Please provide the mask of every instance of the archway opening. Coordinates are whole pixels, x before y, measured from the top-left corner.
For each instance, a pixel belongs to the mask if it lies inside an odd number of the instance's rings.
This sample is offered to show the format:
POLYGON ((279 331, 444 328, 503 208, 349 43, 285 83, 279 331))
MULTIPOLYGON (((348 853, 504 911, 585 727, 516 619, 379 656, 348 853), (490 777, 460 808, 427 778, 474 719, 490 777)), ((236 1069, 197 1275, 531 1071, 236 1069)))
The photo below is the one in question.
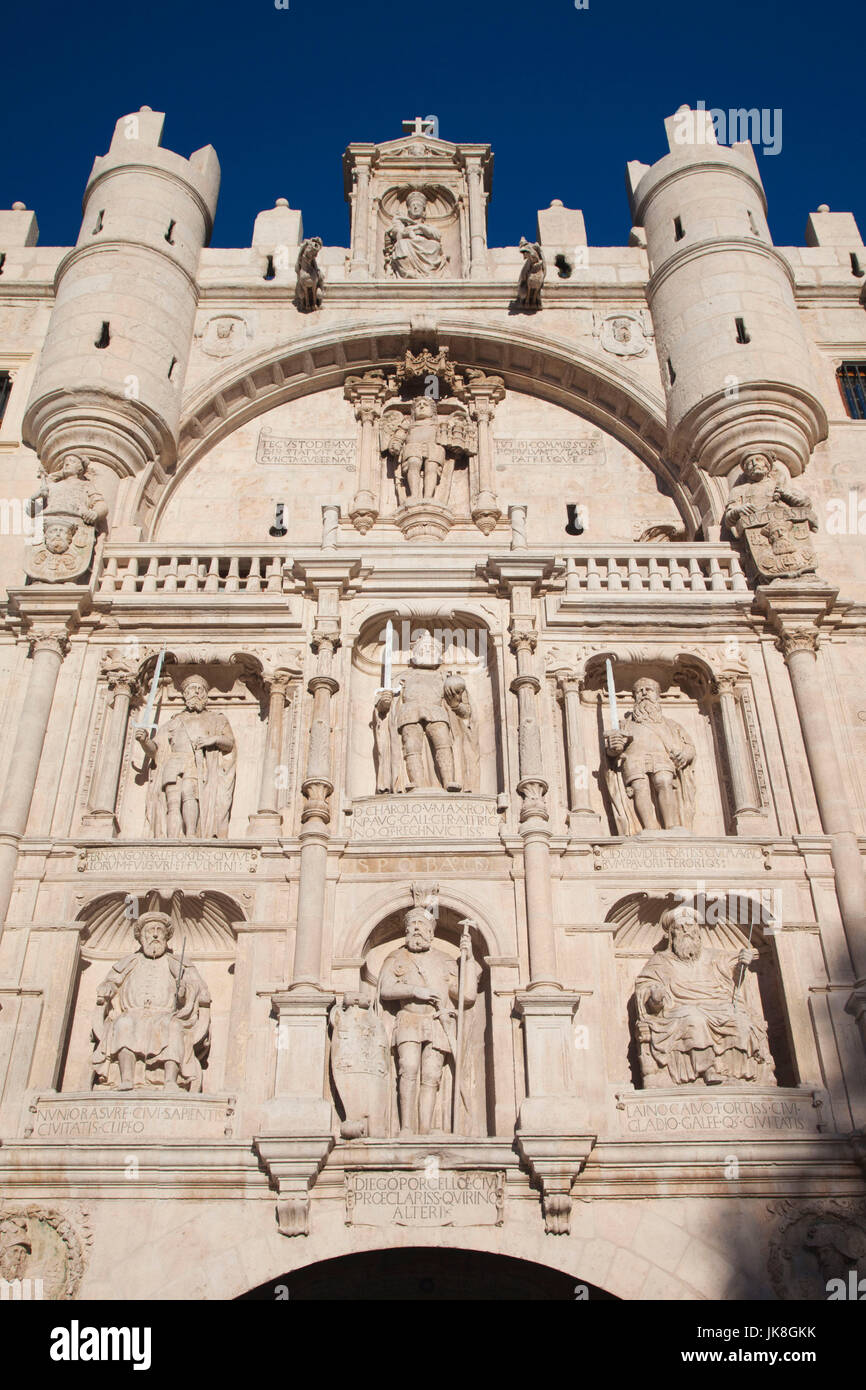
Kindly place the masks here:
POLYGON ((283 1275, 240 1296, 242 1300, 269 1301, 287 1300, 372 1301, 531 1301, 617 1300, 613 1295, 574 1276, 534 1262, 496 1254, 460 1249, 412 1247, 356 1253, 318 1262, 283 1275))

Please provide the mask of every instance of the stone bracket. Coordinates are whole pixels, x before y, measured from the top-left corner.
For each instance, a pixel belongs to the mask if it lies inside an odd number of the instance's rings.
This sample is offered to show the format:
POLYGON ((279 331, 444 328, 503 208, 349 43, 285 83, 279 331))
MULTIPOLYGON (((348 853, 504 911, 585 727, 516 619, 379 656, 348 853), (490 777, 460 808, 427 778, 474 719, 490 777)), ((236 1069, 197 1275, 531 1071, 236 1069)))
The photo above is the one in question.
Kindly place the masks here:
POLYGON ((329 1134, 304 1137, 257 1137, 253 1142, 254 1149, 273 1186, 277 1192, 276 1215, 279 1232, 288 1237, 309 1234, 310 1192, 335 1143, 334 1135, 329 1134))
POLYGON ((554 1235, 569 1234, 572 1205, 571 1191, 575 1181, 582 1171, 597 1139, 597 1135, 575 1134, 561 1135, 524 1133, 518 1130, 516 1136, 516 1147, 530 1174, 533 1184, 540 1190, 546 1233, 554 1235))

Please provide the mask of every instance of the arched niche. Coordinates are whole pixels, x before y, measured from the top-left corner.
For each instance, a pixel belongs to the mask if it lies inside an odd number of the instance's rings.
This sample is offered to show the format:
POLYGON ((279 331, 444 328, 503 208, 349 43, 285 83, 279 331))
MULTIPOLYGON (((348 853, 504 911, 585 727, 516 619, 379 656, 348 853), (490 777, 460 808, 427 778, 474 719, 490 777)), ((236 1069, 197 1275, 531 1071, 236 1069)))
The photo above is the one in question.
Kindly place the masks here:
POLYGON ((386 637, 390 631, 390 689, 398 691, 402 677, 410 670, 411 645, 419 633, 430 633, 441 657, 438 668, 444 676, 454 675, 464 682, 470 709, 467 729, 451 718, 456 761, 461 773, 461 799, 466 795, 492 800, 504 789, 498 650, 486 622, 468 611, 441 610, 431 606, 406 604, 366 616, 352 647, 347 785, 353 798, 404 797, 407 809, 414 795, 447 795, 436 772, 429 740, 424 747, 424 772, 428 786, 409 791, 404 739, 400 729, 401 697, 396 693, 387 711, 379 697, 386 680, 386 637))
POLYGON ((236 901, 224 893, 208 891, 191 892, 162 885, 130 893, 115 891, 94 897, 80 908, 75 921, 81 924, 79 958, 58 1089, 62 1092, 90 1092, 93 1088, 91 1031, 98 989, 113 965, 139 948, 134 933, 136 916, 149 910, 169 914, 173 928, 168 948, 196 968, 206 982, 211 998, 211 1044, 204 1071, 203 1094, 223 1090, 230 1043, 229 1030, 238 926, 246 917, 236 901))
MULTIPOLYGON (((471 958, 479 972, 477 999, 464 1013, 463 1078, 456 1133, 463 1137, 482 1137, 496 1132, 496 1088, 494 1068, 494 1027, 490 970, 487 959, 491 949, 485 924, 452 904, 443 903, 431 894, 430 900, 435 922, 434 948, 458 960, 463 919, 470 919, 471 958)), ((393 1037, 397 1007, 379 999, 380 974, 387 957, 405 942, 404 918, 412 900, 406 894, 399 905, 380 917, 368 932, 358 956, 356 989, 344 991, 344 1000, 360 995, 380 1017, 388 1060, 383 1099, 374 1105, 384 1124, 373 1123, 372 1129, 384 1128, 384 1137, 395 1137, 399 1129, 396 1050, 393 1037)), ((454 1055, 446 1060, 434 1117, 434 1128, 439 1135, 452 1133, 452 1104, 454 1077, 454 1055)), ((333 1098, 342 1122, 351 1106, 332 1067, 333 1098)), ((332 1015, 332 1024, 341 1007, 339 1001, 332 1015)))
POLYGON ((616 1061, 616 1079, 629 1081, 637 1090, 642 1086, 635 1036, 636 1019, 634 981, 646 962, 666 945, 666 937, 659 923, 663 912, 683 902, 695 907, 703 924, 700 930, 709 947, 737 952, 750 944, 760 955, 744 977, 744 988, 750 989, 750 1003, 759 1003, 768 1027, 768 1040, 778 1086, 789 1087, 798 1085, 774 935, 778 906, 770 889, 715 889, 710 885, 693 893, 661 896, 639 891, 620 898, 607 913, 606 922, 614 925, 614 944, 618 989, 619 1044, 616 1061))
MULTIPOLYGON (((679 725, 696 750, 692 766, 695 798, 691 829, 695 835, 718 837, 732 832, 733 827, 728 786, 728 760, 710 668, 703 659, 685 652, 675 655, 637 647, 611 652, 619 724, 633 705, 633 686, 638 677, 650 677, 660 684, 663 716, 679 725)), ((628 794, 615 782, 605 750, 604 732, 612 727, 604 653, 596 653, 587 661, 581 696, 581 716, 586 748, 590 751, 590 786, 592 799, 611 835, 634 835, 641 829, 628 794)))
MULTIPOLYGON (((323 392, 332 393, 324 437, 354 438, 354 423, 341 389, 347 377, 373 369, 392 369, 407 351, 435 344, 449 350, 451 361, 462 367, 477 367, 502 377, 508 391, 531 402, 558 405, 572 423, 553 433, 581 434, 594 428, 648 467, 658 478, 660 499, 668 496, 687 539, 719 525, 726 495, 724 480, 708 479, 691 464, 678 473, 665 457, 665 406, 659 392, 597 350, 509 324, 507 329, 454 319, 425 334, 413 333, 407 323, 346 323, 307 333, 289 347, 273 347, 235 359, 192 392, 184 403, 178 467, 168 476, 157 460, 139 479, 126 486, 114 520, 119 525, 138 525, 147 539, 167 538, 166 517, 189 472, 234 434, 241 452, 233 464, 255 456, 261 426, 278 433, 278 415, 269 422, 263 418, 290 403, 299 403, 297 438, 322 437, 322 429, 314 426, 315 406, 308 400, 323 392)), ((328 503, 342 500, 341 462, 328 459, 328 503)), ((307 492, 310 526, 315 523, 315 468, 307 492)), ((259 470, 262 497, 270 485, 265 468, 259 470)), ((542 427, 550 429, 542 419, 527 428, 536 436, 542 427)), ((291 491, 294 502, 305 505, 299 486, 291 491)), ((285 488, 274 481, 269 503, 285 488)), ((193 488, 201 508, 201 485, 193 488)), ((494 419, 494 439, 502 432, 494 419)), ((527 500, 499 496, 506 502, 527 500)), ((663 523, 662 514, 648 520, 663 523)))

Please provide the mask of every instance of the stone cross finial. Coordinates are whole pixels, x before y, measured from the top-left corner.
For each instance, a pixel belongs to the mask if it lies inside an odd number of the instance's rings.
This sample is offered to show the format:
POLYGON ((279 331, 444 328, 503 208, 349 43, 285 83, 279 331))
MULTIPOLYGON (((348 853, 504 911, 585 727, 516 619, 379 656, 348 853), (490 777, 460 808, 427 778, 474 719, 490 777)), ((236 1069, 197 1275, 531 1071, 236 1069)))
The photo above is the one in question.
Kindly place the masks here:
POLYGON ((402 124, 403 134, 428 135, 438 138, 438 118, 432 114, 424 117, 419 116, 403 119, 402 124))

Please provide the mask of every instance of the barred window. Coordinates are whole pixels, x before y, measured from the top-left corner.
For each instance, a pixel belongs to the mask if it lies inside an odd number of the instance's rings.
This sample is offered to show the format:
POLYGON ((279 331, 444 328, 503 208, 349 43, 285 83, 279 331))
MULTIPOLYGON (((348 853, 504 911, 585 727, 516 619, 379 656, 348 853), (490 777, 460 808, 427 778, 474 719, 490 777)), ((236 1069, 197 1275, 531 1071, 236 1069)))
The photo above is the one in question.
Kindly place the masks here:
POLYGON ((0 371, 0 422, 2 422, 6 409, 12 385, 12 380, 9 372, 5 371, 0 371))
POLYGON ((860 420, 866 419, 866 362, 843 362, 837 369, 836 375, 849 417, 860 420))

